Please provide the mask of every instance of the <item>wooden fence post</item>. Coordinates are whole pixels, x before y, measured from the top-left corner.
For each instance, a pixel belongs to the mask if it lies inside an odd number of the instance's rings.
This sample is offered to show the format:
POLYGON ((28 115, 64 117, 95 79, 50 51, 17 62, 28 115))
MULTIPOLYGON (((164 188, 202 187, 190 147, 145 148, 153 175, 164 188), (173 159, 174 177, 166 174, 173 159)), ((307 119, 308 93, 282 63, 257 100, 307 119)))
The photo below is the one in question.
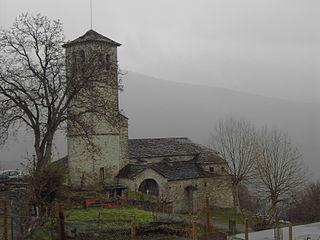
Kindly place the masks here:
POLYGON ((249 224, 248 219, 245 219, 245 240, 249 240, 248 230, 249 226, 249 224))
POLYGON ((131 229, 131 240, 135 240, 136 238, 136 229, 135 216, 133 222, 132 220, 131 229))
POLYGON ((3 200, 3 240, 8 240, 8 202, 7 200, 3 200))
POLYGON ((60 240, 66 240, 65 227, 65 219, 63 209, 63 207, 60 203, 58 206, 58 214, 59 222, 60 240))
POLYGON ((11 224, 11 231, 10 229, 11 233, 11 240, 14 240, 14 225, 13 216, 11 216, 11 221, 10 226, 11 224))
POLYGON ((288 228, 289 226, 288 232, 289 230, 289 240, 293 240, 293 235, 292 228, 292 224, 290 221, 288 228))
POLYGON ((206 232, 207 240, 210 240, 211 227, 210 222, 210 210, 209 201, 209 197, 206 197, 206 232))
POLYGON ((194 219, 192 222, 192 240, 197 240, 197 227, 196 222, 194 219))

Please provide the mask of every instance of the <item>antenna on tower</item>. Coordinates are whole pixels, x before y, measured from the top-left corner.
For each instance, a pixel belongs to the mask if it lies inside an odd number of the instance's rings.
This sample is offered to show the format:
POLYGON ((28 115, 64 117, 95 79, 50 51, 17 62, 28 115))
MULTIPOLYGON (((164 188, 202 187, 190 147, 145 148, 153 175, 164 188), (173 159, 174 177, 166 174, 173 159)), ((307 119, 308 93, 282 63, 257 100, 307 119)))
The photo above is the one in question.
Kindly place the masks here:
POLYGON ((92 0, 90 0, 90 29, 92 29, 92 0))

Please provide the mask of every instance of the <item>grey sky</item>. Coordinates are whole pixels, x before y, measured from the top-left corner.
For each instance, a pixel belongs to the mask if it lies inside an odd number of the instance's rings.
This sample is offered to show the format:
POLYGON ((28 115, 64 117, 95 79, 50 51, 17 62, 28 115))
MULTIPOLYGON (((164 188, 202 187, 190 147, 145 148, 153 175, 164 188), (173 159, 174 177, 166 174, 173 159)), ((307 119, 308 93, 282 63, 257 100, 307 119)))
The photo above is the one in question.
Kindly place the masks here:
MULTIPOLYGON (((168 80, 223 87, 265 95, 311 102, 320 102, 320 33, 319 29, 320 17, 320 0, 172 0, 93 0, 93 29, 123 44, 119 50, 119 58, 121 68, 168 80)), ((53 1, 35 0, 0 0, 0 25, 5 28, 10 26, 17 15, 23 12, 40 13, 54 19, 60 18, 64 24, 66 39, 71 40, 86 32, 90 26, 89 0, 57 0, 53 1)))

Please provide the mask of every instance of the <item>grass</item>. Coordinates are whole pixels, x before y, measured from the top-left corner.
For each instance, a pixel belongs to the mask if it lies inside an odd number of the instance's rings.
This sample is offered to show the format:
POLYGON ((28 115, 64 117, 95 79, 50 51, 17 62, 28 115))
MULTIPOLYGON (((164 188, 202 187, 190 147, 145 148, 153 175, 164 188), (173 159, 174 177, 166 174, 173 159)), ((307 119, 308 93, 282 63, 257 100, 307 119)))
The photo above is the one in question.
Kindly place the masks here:
POLYGON ((107 197, 106 193, 97 191, 78 191, 74 192, 71 192, 72 195, 80 196, 85 198, 89 198, 105 200, 108 199, 108 195, 107 197))
MULTIPOLYGON (((143 240, 173 240, 171 239, 178 240, 188 240, 191 238, 185 238, 181 237, 171 236, 160 234, 156 234, 158 235, 146 236, 140 236, 136 239, 143 240)), ((105 239, 112 240, 131 240, 131 237, 129 236, 124 236, 118 235, 118 236, 107 234, 101 234, 98 236, 92 236, 91 235, 90 240, 107 240, 105 239)))
POLYGON ((144 200, 152 202, 157 202, 159 201, 157 196, 145 194, 141 192, 131 191, 129 189, 128 194, 128 199, 137 200, 144 200))
POLYGON ((99 229, 104 227, 109 228, 130 228, 131 224, 133 220, 138 224, 146 224, 153 221, 154 217, 151 212, 146 211, 131 207, 121 207, 117 208, 98 208, 76 209, 70 209, 65 211, 66 221, 71 223, 77 226, 79 230, 99 229))
POLYGON ((255 214, 249 211, 242 211, 242 213, 238 214, 236 214, 234 209, 232 208, 214 208, 211 213, 214 220, 215 221, 224 223, 228 223, 230 219, 236 221, 237 224, 244 224, 246 218, 247 219, 249 220, 249 223, 255 223, 257 220, 255 214))

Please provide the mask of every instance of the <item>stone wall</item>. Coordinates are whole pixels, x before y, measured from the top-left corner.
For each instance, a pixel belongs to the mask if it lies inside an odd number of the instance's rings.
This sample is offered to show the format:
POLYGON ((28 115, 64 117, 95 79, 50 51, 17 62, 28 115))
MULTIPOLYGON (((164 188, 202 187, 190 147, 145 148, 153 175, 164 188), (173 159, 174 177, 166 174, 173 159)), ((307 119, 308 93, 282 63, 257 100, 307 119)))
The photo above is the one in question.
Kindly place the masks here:
POLYGON ((165 202, 171 202, 173 211, 176 212, 196 212, 199 208, 200 210, 205 207, 206 197, 209 197, 211 207, 229 208, 233 207, 233 198, 231 184, 231 178, 229 175, 209 178, 201 178, 184 180, 174 181, 169 181, 161 175, 151 169, 148 169, 132 179, 119 179, 119 183, 124 184, 132 191, 138 191, 140 184, 146 179, 153 179, 159 184, 159 200, 165 202), (192 187, 197 190, 192 191, 188 191, 185 189, 192 187))
POLYGON ((202 169, 208 172, 215 173, 221 175, 227 175, 228 173, 228 165, 225 163, 202 163, 201 165, 202 169), (211 171, 212 170, 214 171, 211 171))
POLYGON ((89 128, 87 129, 80 129, 84 126, 77 125, 76 121, 69 121, 67 138, 68 142, 69 180, 69 185, 89 185, 101 182, 108 184, 113 184, 114 178, 118 173, 120 169, 128 163, 128 119, 119 114, 118 99, 117 54, 117 48, 115 46, 100 42, 87 41, 82 43, 66 45, 66 55, 67 77, 69 80, 78 78, 86 81, 90 81, 90 88, 86 89, 86 94, 80 92, 73 100, 70 105, 68 110, 69 116, 78 113, 82 113, 91 108, 89 104, 98 105, 96 110, 100 115, 90 112, 78 117, 89 128), (87 96, 99 96, 99 99, 86 99, 87 96), (92 70, 93 72, 91 76, 87 78, 87 70, 92 70), (87 130, 89 135, 88 140, 84 134, 84 130, 87 130), (79 67, 77 62, 83 64, 79 67))
POLYGON ((129 163, 128 148, 128 119, 122 115, 119 115, 120 119, 120 137, 119 142, 120 140, 120 154, 119 165, 119 169, 122 169, 125 165, 129 163))
POLYGON ((101 181, 100 176, 101 175, 100 171, 104 171, 104 181, 107 183, 111 183, 116 175, 117 175, 120 168, 119 141, 119 135, 111 135, 107 136, 103 135, 101 136, 98 135, 90 137, 90 141, 94 144, 93 148, 87 141, 80 137, 75 137, 69 136, 68 139, 69 176, 71 185, 90 185, 101 181))
POLYGON ((159 199, 160 199, 164 198, 167 194, 168 183, 167 179, 153 170, 151 169, 147 169, 132 179, 128 179, 124 178, 123 179, 119 179, 119 183, 122 184, 126 185, 128 188, 129 189, 133 191, 138 191, 140 185, 144 180, 148 179, 152 179, 156 181, 159 187, 159 199))
POLYGON ((173 201, 173 208, 175 212, 195 212, 199 209, 203 209, 205 207, 206 197, 209 197, 210 205, 215 207, 228 208, 233 207, 233 198, 231 184, 231 180, 229 176, 220 176, 222 177, 204 178, 195 179, 176 181, 169 181, 168 184, 167 195, 167 199, 173 201), (196 190, 187 192, 186 188, 192 186, 198 190, 196 190))

